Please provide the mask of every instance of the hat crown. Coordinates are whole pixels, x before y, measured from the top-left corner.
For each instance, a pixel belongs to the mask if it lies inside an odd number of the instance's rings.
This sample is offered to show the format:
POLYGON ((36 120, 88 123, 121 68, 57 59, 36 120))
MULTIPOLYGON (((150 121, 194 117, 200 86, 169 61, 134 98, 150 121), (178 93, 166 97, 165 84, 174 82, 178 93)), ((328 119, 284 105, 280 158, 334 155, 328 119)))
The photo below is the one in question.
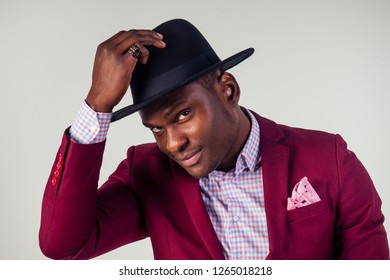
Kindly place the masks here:
POLYGON ((134 70, 131 85, 130 83, 134 103, 139 103, 145 99, 153 97, 153 93, 170 90, 171 85, 177 87, 177 80, 187 81, 186 77, 189 77, 216 63, 221 61, 210 45, 197 28, 187 21, 182 19, 175 19, 166 22, 153 29, 155 31, 163 35, 163 40, 166 44, 165 48, 159 48, 147 46, 149 53, 148 63, 144 64, 138 63, 134 70), (154 87, 159 86, 158 90, 154 87))

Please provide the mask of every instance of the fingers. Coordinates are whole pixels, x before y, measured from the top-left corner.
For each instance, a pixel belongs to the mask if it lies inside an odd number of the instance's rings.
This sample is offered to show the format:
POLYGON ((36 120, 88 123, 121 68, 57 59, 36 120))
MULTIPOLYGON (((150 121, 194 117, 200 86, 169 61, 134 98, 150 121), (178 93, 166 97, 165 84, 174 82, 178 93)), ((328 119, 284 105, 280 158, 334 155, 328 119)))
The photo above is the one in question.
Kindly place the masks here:
POLYGON ((149 57, 149 50, 145 47, 144 46, 144 45, 137 43, 135 44, 133 45, 135 45, 139 48, 140 54, 138 58, 139 61, 143 64, 145 64, 147 61, 149 57))
POLYGON ((149 50, 144 46, 153 46, 159 48, 164 48, 166 44, 162 41, 163 37, 161 34, 148 30, 131 30, 127 32, 122 34, 121 36, 117 37, 117 41, 121 40, 120 43, 118 41, 118 51, 126 53, 131 46, 135 45, 139 48, 140 54, 138 58, 140 62, 144 64, 147 62, 149 55, 149 50))
POLYGON ((159 48, 165 48, 165 42, 163 42, 163 35, 153 31, 149 30, 133 30, 135 29, 127 31, 121 31, 117 33, 113 36, 104 42, 98 47, 101 49, 107 50, 111 53, 119 57, 122 56, 126 60, 132 60, 136 59, 132 55, 127 53, 129 49, 132 45, 136 45, 139 48, 140 54, 138 57, 139 61, 144 64, 147 62, 149 55, 149 50, 144 46, 153 46, 159 48))
POLYGON ((125 31, 121 31, 117 33, 102 43, 103 44, 107 44, 113 41, 123 34, 127 32, 125 31))
POLYGON ((164 46, 165 45, 162 41, 163 37, 164 36, 156 32, 149 30, 130 30, 126 32, 121 34, 120 36, 116 38, 116 42, 122 46, 124 46, 132 42, 140 43, 144 45, 153 45, 158 47, 162 42, 164 46))
POLYGON ((117 53, 125 54, 132 45, 135 43, 142 53, 146 51, 145 45, 151 45, 156 47, 161 48, 165 47, 165 43, 162 41, 163 37, 162 35, 156 32, 149 30, 131 30, 127 31, 123 31, 119 32, 105 42, 103 44, 108 44, 115 48, 117 53))
POLYGON ((128 31, 120 31, 99 45, 95 57, 92 79, 92 84, 87 99, 91 107, 100 112, 110 112, 120 102, 127 90, 131 81, 133 71, 138 61, 142 63, 146 63, 149 56, 149 50, 144 46, 153 46, 159 48, 164 48, 163 35, 150 30, 130 30, 128 31), (137 46, 140 52, 137 60, 128 50, 133 45, 137 46))

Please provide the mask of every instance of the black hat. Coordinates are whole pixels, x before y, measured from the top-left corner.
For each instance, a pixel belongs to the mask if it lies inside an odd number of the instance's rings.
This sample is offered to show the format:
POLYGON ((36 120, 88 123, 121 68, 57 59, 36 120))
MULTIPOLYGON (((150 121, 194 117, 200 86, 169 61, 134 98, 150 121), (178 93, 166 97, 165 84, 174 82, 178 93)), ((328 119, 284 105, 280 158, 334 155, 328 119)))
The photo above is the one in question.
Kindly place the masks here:
POLYGON ((134 104, 121 109, 113 113, 111 121, 112 123, 141 109, 174 90, 204 75, 213 70, 220 69, 222 72, 238 64, 253 54, 254 48, 249 48, 238 53, 222 61, 217 55, 202 34, 190 23, 182 19, 174 19, 161 24, 153 30, 164 35, 163 39, 166 44, 166 48, 147 47, 150 53, 148 61, 146 64, 137 63, 133 73, 130 85, 134 104))

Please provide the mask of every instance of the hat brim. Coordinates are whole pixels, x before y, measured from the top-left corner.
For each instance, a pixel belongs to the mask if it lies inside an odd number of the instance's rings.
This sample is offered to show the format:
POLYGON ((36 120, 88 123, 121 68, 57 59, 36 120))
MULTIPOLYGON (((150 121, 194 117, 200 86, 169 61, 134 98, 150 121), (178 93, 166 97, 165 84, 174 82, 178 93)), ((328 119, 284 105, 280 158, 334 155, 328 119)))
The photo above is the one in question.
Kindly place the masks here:
POLYGON ((254 48, 248 48, 226 59, 214 64, 195 74, 175 84, 169 88, 165 89, 157 94, 137 104, 133 104, 123 108, 113 113, 111 120, 112 123, 138 111, 156 101, 170 92, 193 81, 214 70, 219 69, 223 72, 235 66, 246 59, 250 57, 254 52, 254 48))

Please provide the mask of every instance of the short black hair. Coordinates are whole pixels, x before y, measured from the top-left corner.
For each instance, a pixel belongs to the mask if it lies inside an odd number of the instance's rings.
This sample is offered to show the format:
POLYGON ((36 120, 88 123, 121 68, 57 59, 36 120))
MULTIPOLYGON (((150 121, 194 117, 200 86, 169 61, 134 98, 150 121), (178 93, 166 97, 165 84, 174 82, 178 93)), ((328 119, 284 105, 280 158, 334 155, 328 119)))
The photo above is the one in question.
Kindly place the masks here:
POLYGON ((208 90, 212 92, 215 92, 214 85, 215 79, 219 79, 222 74, 220 70, 218 69, 214 71, 212 71, 206 74, 195 80, 195 82, 200 84, 203 87, 208 90))

